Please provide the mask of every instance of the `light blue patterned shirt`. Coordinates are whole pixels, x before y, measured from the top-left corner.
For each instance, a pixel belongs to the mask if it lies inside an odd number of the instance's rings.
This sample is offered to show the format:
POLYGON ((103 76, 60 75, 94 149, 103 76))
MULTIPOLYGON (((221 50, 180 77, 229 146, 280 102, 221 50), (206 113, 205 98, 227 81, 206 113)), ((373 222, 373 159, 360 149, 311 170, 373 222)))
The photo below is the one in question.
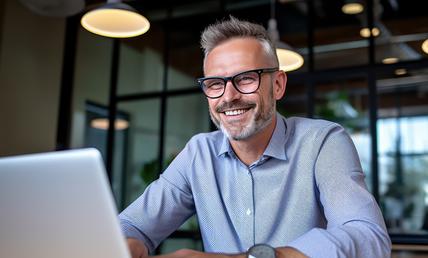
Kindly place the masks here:
POLYGON ((205 252, 237 253, 244 252, 255 243, 267 243, 274 247, 289 246, 294 247, 310 257, 324 257, 328 258, 341 257, 390 257, 391 244, 379 207, 367 189, 357 153, 351 139, 340 125, 326 121, 301 118, 285 118, 277 113, 277 123, 272 137, 262 157, 248 167, 240 161, 234 153, 227 138, 219 131, 199 134, 193 137, 181 152, 159 178, 148 187, 142 195, 119 215, 123 231, 127 237, 133 237, 143 240, 151 251, 188 218, 196 213, 199 221, 205 252))

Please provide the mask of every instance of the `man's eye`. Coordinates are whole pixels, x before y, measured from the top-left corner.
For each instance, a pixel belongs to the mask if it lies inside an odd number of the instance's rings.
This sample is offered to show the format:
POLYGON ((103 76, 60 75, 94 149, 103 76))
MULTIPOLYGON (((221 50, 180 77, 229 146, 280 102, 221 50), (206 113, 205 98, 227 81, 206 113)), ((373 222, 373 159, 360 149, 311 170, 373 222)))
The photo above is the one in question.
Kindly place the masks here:
POLYGON ((256 81, 256 78, 254 76, 248 75, 242 75, 244 76, 239 76, 241 77, 236 78, 236 82, 239 84, 248 84, 252 83, 256 81))
POLYGON ((211 82, 206 82, 205 84, 208 89, 213 89, 211 90, 220 89, 223 87, 223 82, 221 81, 209 81, 211 82))

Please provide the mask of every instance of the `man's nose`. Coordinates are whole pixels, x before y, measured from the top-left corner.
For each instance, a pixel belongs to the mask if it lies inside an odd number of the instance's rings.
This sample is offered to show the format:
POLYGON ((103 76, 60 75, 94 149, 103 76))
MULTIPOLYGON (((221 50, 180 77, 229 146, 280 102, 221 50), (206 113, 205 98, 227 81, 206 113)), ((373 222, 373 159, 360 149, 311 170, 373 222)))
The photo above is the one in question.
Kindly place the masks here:
POLYGON ((241 97, 241 93, 235 88, 231 80, 228 80, 226 83, 225 87, 225 91, 222 97, 226 102, 232 101, 233 100, 238 99, 241 97))

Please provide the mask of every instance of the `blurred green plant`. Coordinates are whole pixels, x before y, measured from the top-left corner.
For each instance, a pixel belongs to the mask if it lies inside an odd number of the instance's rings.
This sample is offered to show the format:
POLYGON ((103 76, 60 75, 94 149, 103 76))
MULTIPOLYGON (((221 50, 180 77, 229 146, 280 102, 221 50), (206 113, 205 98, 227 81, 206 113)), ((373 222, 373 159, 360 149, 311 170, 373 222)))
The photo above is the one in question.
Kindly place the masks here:
POLYGON ((402 213, 403 218, 410 218, 412 215, 415 208, 415 205, 413 201, 412 202, 412 197, 418 194, 419 189, 415 186, 407 185, 400 183, 394 181, 388 184, 388 190, 384 193, 383 198, 383 199, 388 198, 392 198, 398 200, 403 206, 403 215, 402 213))
POLYGON ((176 153, 172 153, 166 160, 165 158, 164 164, 162 168, 159 167, 159 159, 157 158, 147 162, 143 164, 141 169, 140 172, 140 176, 144 183, 149 184, 158 178, 164 168, 166 168, 174 159, 177 155, 176 153))
POLYGON ((359 131, 363 130, 368 127, 367 121, 357 109, 352 106, 348 93, 345 91, 341 90, 339 91, 334 91, 327 94, 325 103, 316 106, 315 111, 316 117, 339 123, 340 124, 349 130, 354 131, 359 131))

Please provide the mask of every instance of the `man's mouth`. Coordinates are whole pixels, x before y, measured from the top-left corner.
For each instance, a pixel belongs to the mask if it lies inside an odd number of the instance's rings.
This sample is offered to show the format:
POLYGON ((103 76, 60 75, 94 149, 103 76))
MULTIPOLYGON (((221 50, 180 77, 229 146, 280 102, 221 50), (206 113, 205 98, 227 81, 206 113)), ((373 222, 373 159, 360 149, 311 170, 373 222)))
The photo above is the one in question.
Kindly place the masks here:
POLYGON ((228 110, 224 112, 223 113, 227 116, 235 116, 240 115, 248 111, 250 109, 237 109, 235 110, 228 110))
POLYGON ((216 108, 216 112, 223 114, 228 117, 239 116, 244 114, 250 110, 256 107, 256 103, 242 102, 232 102, 230 103, 223 103, 217 107, 216 108))

